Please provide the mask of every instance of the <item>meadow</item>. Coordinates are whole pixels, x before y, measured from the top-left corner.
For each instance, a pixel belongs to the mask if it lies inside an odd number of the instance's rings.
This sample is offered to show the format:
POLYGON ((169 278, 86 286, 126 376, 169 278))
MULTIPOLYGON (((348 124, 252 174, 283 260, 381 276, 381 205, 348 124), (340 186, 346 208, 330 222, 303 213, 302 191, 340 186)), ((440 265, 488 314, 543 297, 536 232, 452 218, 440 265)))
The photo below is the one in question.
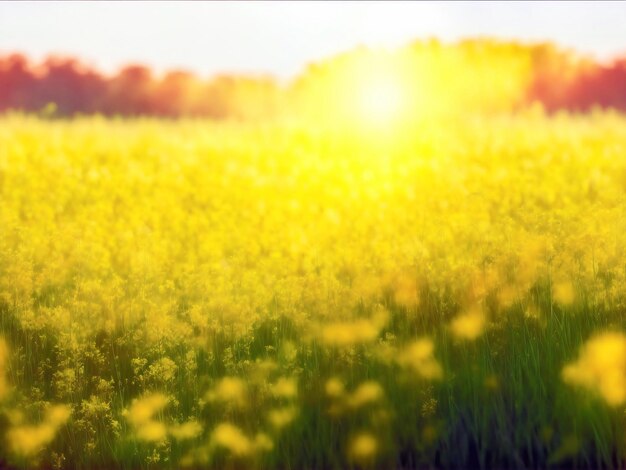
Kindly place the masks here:
POLYGON ((626 117, 612 111, 551 115, 532 107, 520 112, 418 119, 380 132, 283 120, 256 122, 87 117, 55 120, 9 112, 0 121, 0 468, 285 468, 615 468, 625 466, 626 370, 626 117))

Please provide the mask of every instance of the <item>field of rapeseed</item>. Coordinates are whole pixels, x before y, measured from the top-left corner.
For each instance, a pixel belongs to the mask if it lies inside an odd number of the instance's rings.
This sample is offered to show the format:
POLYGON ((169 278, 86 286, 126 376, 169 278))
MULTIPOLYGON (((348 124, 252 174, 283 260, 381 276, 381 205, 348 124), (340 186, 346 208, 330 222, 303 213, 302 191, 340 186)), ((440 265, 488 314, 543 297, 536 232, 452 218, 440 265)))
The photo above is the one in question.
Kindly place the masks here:
POLYGON ((306 125, 295 122, 242 123, 181 120, 83 118, 51 121, 12 113, 0 120, 0 468, 363 468, 616 467, 625 465, 626 357, 626 117, 608 112, 577 116, 530 110, 521 113, 415 122, 379 132, 306 125))

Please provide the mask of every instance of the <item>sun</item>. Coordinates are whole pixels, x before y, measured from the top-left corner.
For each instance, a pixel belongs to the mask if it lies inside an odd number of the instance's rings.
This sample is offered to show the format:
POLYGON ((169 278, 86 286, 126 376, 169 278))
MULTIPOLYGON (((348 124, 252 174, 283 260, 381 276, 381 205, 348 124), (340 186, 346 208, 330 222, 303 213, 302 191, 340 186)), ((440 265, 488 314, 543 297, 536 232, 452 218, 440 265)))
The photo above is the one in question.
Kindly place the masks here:
POLYGON ((414 85, 411 81, 407 68, 401 57, 391 54, 380 53, 369 55, 364 54, 349 70, 352 80, 349 81, 349 90, 347 94, 354 124, 370 129, 388 129, 395 128, 406 116, 411 106, 414 85))
POLYGON ((390 124, 397 120, 400 116, 405 99, 402 86, 399 79, 395 76, 383 74, 376 74, 365 79, 357 89, 357 111, 361 118, 367 123, 379 125, 385 125, 390 124))
POLYGON ((363 48, 355 53, 338 58, 331 66, 317 70, 318 78, 311 82, 302 82, 299 97, 308 117, 312 117, 318 125, 327 125, 336 129, 347 130, 378 137, 394 133, 409 123, 424 102, 416 100, 422 95, 416 91, 420 88, 413 64, 402 55, 393 54, 385 50, 375 51, 363 48))

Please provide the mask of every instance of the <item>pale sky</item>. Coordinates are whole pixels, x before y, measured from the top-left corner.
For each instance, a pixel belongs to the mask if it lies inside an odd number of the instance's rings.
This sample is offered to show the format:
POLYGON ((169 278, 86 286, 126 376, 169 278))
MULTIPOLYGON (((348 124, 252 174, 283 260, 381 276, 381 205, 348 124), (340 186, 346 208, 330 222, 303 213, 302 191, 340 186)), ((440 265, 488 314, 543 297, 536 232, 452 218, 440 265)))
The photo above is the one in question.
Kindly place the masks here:
POLYGON ((87 63, 109 73, 132 61, 152 66, 159 72, 171 68, 182 68, 207 76, 222 72, 267 73, 283 78, 293 77, 309 63, 352 48, 360 44, 375 46, 398 46, 419 38, 436 37, 447 42, 466 37, 487 36, 526 41, 549 40, 603 60, 626 53, 626 2, 370 2, 279 2, 0 2, 0 53, 21 51, 38 61, 51 53, 76 55, 87 63))

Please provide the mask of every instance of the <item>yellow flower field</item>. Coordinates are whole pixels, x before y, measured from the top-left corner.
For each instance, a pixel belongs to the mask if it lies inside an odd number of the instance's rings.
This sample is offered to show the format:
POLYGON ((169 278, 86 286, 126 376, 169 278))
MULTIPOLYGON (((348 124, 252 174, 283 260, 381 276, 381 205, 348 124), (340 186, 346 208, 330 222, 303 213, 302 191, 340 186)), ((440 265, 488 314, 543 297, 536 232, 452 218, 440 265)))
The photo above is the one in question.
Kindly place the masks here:
POLYGON ((626 117, 607 111, 586 115, 546 114, 539 108, 514 114, 425 117, 388 129, 333 127, 286 119, 259 123, 87 117, 57 121, 11 113, 0 119, 0 468, 377 468, 540 467, 559 465, 598 468, 624 465, 626 390, 626 117))

